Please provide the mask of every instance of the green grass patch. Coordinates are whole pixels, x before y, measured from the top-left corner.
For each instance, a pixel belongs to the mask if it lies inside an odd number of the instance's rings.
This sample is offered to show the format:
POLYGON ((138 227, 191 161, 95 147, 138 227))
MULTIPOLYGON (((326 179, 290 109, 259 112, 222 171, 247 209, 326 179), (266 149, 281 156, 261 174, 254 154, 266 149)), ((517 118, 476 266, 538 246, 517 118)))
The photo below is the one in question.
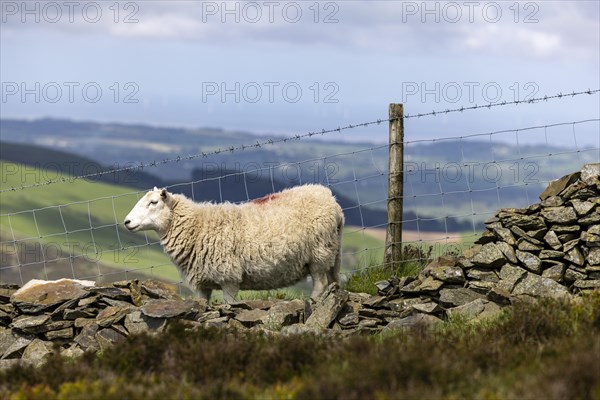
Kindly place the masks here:
POLYGON ((391 268, 387 266, 377 265, 373 265, 352 274, 345 286, 345 289, 352 292, 365 293, 373 295, 377 295, 377 288, 374 284, 379 281, 386 280, 393 276, 399 277, 416 275, 423 268, 419 263, 407 262, 396 268, 391 268))
POLYGON ((432 257, 432 246, 424 251, 422 246, 408 245, 404 245, 402 251, 402 262, 395 265, 383 265, 381 262, 377 264, 372 263, 369 267, 355 271, 350 277, 345 287, 347 291, 368 293, 373 295, 377 294, 376 282, 394 277, 412 276, 417 275, 432 257))

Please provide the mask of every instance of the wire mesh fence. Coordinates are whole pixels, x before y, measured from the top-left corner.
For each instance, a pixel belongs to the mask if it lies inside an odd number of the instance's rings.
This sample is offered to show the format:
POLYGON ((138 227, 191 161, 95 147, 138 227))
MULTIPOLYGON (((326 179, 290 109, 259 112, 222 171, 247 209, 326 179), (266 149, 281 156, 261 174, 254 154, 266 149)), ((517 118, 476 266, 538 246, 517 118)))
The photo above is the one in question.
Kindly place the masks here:
MULTIPOLYGON (((329 136, 347 129, 369 129, 380 138, 387 138, 387 118, 245 145, 225 147, 205 152, 77 176, 44 177, 36 170, 19 171, 20 166, 10 165, 11 173, 19 178, 11 180, 4 176, 0 193, 2 205, 0 216, 0 282, 23 284, 32 278, 53 279, 68 277, 106 282, 150 276, 183 285, 178 272, 161 247, 155 233, 130 233, 122 224, 124 217, 143 194, 143 190, 107 185, 93 179, 106 174, 155 168, 185 160, 198 163, 191 178, 167 186, 169 190, 199 201, 243 203, 286 188, 307 183, 321 183, 333 191, 344 211, 346 220, 343 242, 343 273, 347 276, 357 271, 384 265, 385 233, 387 224, 388 144, 355 146, 350 151, 318 152, 318 142, 314 143, 315 157, 298 160, 291 156, 286 160, 267 162, 256 159, 230 169, 231 163, 215 163, 212 159, 235 161, 243 151, 245 161, 251 160, 255 151, 278 146, 291 155, 299 143, 313 143, 314 136, 329 136), (104 195, 93 197, 100 186, 104 195)), ((477 238, 485 220, 500 208, 525 206, 534 203, 547 183, 590 162, 600 162, 600 145, 580 147, 581 138, 600 137, 600 118, 522 127, 413 141, 408 129, 404 146, 403 246, 410 244, 424 250, 418 257, 460 252, 477 238)), ((483 109, 486 105, 404 117, 409 118, 435 117, 444 113, 483 109)), ((590 91, 534 99, 538 102, 599 93, 590 91)))

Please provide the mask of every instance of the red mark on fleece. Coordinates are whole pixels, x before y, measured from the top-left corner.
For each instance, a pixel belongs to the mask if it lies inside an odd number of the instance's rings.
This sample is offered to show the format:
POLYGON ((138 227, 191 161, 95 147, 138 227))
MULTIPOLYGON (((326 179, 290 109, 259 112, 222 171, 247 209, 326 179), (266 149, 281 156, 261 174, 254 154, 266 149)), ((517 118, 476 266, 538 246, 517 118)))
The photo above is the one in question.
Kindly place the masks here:
POLYGON ((279 197, 279 195, 277 194, 270 194, 254 200, 253 199, 252 203, 257 204, 264 204, 279 197))

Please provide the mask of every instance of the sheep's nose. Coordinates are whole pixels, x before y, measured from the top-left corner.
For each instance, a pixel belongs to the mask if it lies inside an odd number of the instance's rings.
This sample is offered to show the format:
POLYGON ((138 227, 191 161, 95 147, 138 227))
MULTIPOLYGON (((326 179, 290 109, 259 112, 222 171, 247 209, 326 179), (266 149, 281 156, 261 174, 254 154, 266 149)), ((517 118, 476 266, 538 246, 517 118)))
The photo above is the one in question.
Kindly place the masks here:
POLYGON ((124 222, 124 226, 125 224, 126 226, 130 224, 128 223, 132 222, 128 219, 127 218, 124 222))

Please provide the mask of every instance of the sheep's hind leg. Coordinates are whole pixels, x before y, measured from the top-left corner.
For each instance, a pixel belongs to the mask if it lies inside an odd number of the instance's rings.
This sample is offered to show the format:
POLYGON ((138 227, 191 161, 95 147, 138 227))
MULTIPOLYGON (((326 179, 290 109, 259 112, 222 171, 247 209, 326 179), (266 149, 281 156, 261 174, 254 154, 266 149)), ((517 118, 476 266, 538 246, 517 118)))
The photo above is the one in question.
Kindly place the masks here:
POLYGON ((328 283, 329 284, 340 281, 341 258, 341 248, 337 253, 335 258, 334 265, 327 271, 327 275, 328 283))
POLYGON ((321 268, 319 268, 312 263, 309 267, 310 274, 312 278, 313 284, 313 289, 311 295, 311 299, 316 301, 317 299, 325 289, 328 283, 328 277, 326 272, 321 268))
POLYGON ((223 291, 224 302, 228 304, 235 303, 237 294, 239 290, 239 286, 237 284, 231 283, 224 283, 221 287, 223 291))

